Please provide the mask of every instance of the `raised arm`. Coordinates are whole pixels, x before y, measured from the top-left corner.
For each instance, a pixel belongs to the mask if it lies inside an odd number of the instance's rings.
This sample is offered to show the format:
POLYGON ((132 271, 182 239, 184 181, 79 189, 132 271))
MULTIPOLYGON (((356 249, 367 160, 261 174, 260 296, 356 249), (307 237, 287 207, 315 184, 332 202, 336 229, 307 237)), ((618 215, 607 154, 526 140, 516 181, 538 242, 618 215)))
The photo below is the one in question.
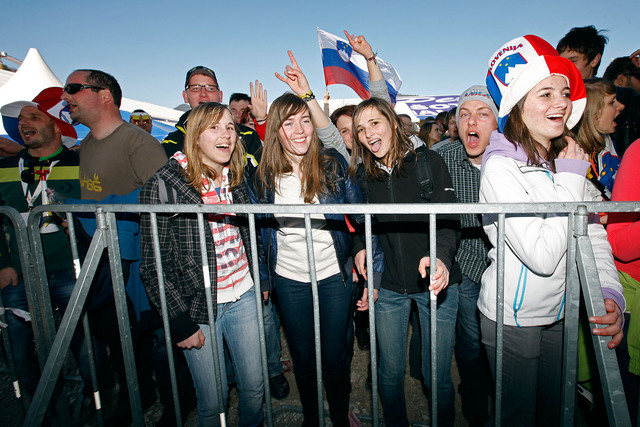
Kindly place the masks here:
POLYGON ((358 53, 364 56, 367 61, 367 66, 369 74, 370 90, 371 97, 381 98, 391 104, 391 102, 385 80, 372 48, 363 35, 355 36, 350 34, 345 30, 344 32, 352 48, 358 53))

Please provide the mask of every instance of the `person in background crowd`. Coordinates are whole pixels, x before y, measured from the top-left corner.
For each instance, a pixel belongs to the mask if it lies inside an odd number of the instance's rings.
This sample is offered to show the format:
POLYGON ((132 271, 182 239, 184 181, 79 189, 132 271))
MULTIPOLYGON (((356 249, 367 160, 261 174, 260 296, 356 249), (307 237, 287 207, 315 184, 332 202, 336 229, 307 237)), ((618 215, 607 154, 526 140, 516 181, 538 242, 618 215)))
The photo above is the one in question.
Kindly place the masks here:
POLYGON ((615 132, 616 126, 615 120, 623 109, 624 105, 617 101, 615 86, 607 80, 598 78, 585 80, 585 84, 587 95, 587 101, 584 113, 578 124, 573 130, 576 135, 576 141, 588 155, 591 166, 587 174, 587 179, 594 185, 589 187, 592 191, 595 201, 609 200, 620 161, 610 136, 615 132))
MULTIPOLYGON (((481 314, 481 334, 495 379, 496 322, 504 322, 502 414, 497 414, 505 425, 557 425, 560 421, 565 287, 567 270, 568 224, 566 215, 540 214, 506 216, 505 225, 505 240, 510 243, 505 246, 504 277, 504 319, 496 319, 498 266, 497 262, 498 214, 484 214, 483 219, 484 228, 492 245, 489 255, 490 263, 482 278, 482 285, 478 303, 481 314)), ((573 200, 591 200, 585 177, 589 165, 587 153, 569 136, 568 126, 573 128, 583 114, 586 94, 580 73, 571 61, 558 55, 552 46, 537 36, 528 35, 509 41, 490 57, 487 84, 493 99, 499 101, 498 130, 492 133, 489 145, 483 155, 479 200, 483 203, 538 203, 573 200), (527 64, 516 68, 510 65, 510 59, 517 55, 527 64), (504 83, 504 73, 510 73, 509 85, 504 83), (496 60, 497 52, 510 52, 496 60)), ((588 232, 599 273, 606 314, 590 318, 591 322, 608 326, 593 329, 593 334, 613 337, 608 345, 611 349, 617 346, 622 338, 621 325, 625 302, 603 226, 596 220, 591 220, 588 232)))
POLYGON ((244 113, 249 110, 249 107, 251 103, 251 99, 248 94, 240 93, 233 93, 229 99, 229 107, 232 113, 234 121, 238 124, 242 124, 241 120, 244 113))
MULTIPOLYGON (((192 108, 194 108, 201 104, 209 102, 216 102, 221 103, 223 99, 223 92, 220 88, 218 80, 213 70, 204 66, 196 66, 187 71, 184 89, 182 93, 184 101, 192 108)), ((175 126, 176 130, 168 134, 166 138, 162 141, 163 147, 168 157, 172 155, 177 151, 183 151, 187 120, 191 110, 189 110, 182 115, 175 126)), ((262 148, 262 144, 258 135, 255 131, 240 124, 238 127, 238 134, 245 146, 245 152, 259 159, 262 148)))
POLYGON ((595 77, 598 71, 608 38, 602 34, 604 30, 598 31, 593 25, 582 27, 573 27, 558 43, 556 49, 561 56, 570 60, 576 67, 580 73, 583 79, 589 79, 595 77))
MULTIPOLYGON (((481 216, 476 214, 461 214, 461 239, 456 254, 456 260, 462 269, 462 280, 458 287, 458 311, 456 325, 455 352, 456 360, 461 379, 458 391, 462 400, 462 411, 470 426, 484 426, 488 420, 488 404, 491 391, 491 384, 489 366, 481 344, 478 302, 481 278, 488 265, 488 251, 491 246, 482 227, 481 216)), ((457 199, 461 203, 475 204, 479 202, 480 172, 483 157, 493 131, 497 130, 497 108, 486 87, 477 85, 465 90, 459 97, 456 121, 459 132, 459 140, 443 146, 437 150, 447 164, 453 183, 457 199)))
POLYGON ((632 57, 620 57, 614 59, 605 70, 603 78, 611 82, 616 86, 630 88, 634 89, 640 95, 640 68, 633 61, 632 57))
POLYGON ((447 138, 435 144, 431 147, 432 150, 436 150, 441 147, 448 143, 455 142, 458 138, 458 131, 456 121, 456 106, 454 108, 448 111, 445 119, 447 124, 447 130, 445 134, 447 138))
MULTIPOLYGON (((5 129, 14 140, 22 143, 19 154, 0 160, 0 205, 15 208, 26 220, 32 207, 48 204, 47 189, 54 190, 64 197, 79 197, 78 165, 79 161, 77 153, 68 149, 76 143, 76 132, 66 109, 66 103, 60 100, 62 89, 57 86, 43 89, 32 101, 17 101, 4 105, 1 110, 5 129)), ((3 306, 7 308, 6 316, 12 353, 21 392, 32 398, 36 388, 40 371, 35 352, 34 336, 29 319, 19 316, 21 309, 25 316, 35 307, 28 308, 26 290, 14 228, 9 221, 2 220, 3 227, 6 231, 6 238, 0 239, 0 284, 3 306)), ((50 214, 44 217, 41 232, 48 285, 52 301, 61 313, 65 311, 76 281, 69 239, 60 223, 56 224, 55 217, 50 214)), ((92 389, 88 356, 84 347, 83 329, 78 327, 71 341, 71 350, 79 366, 84 385, 84 395, 89 396, 92 389)))
MULTIPOLYGON (((595 77, 598 71, 608 38, 602 34, 604 30, 599 31, 593 26, 572 28, 558 43, 557 50, 560 55, 572 61, 580 72, 583 79, 589 79, 595 77)), ((618 155, 622 157, 627 147, 634 141, 640 137, 640 94, 629 88, 616 87, 616 99, 626 107, 616 120, 617 126, 616 131, 612 138, 613 144, 618 155)))
POLYGON ((443 130, 440 124, 436 122, 436 120, 432 118, 427 118, 420 128, 418 135, 420 139, 424 142, 428 149, 434 145, 442 140, 443 130))
POLYGON ((132 124, 139 127, 147 132, 151 135, 153 125, 151 116, 145 111, 141 109, 136 109, 131 113, 129 121, 132 124))

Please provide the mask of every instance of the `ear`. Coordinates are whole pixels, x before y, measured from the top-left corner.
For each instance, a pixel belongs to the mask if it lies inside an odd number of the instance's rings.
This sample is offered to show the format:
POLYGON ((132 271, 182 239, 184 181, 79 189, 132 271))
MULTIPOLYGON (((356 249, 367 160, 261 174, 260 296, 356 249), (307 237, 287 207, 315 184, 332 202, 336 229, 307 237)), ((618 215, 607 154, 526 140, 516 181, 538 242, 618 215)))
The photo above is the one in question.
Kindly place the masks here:
POLYGON ((592 68, 594 68, 600 63, 601 59, 601 55, 599 52, 590 63, 589 66, 592 68))
POLYGON ((188 97, 187 99, 187 94, 186 90, 183 90, 182 95, 183 95, 183 99, 185 103, 189 104, 188 97))
POLYGON ((105 89, 106 90, 101 90, 100 93, 102 102, 106 104, 109 103, 113 103, 113 99, 112 95, 110 91, 105 89))
POLYGON ((625 87, 625 77, 623 74, 619 74, 613 82, 614 85, 617 86, 621 87, 625 87))

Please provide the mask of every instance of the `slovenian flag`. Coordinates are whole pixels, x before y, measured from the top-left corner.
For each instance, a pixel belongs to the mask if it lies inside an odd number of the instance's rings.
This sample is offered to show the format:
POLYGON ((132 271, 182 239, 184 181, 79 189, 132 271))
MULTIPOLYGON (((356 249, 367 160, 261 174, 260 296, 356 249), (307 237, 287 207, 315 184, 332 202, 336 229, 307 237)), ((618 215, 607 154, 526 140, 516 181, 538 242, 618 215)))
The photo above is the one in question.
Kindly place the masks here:
MULTIPOLYGON (((362 99, 370 98, 369 83, 369 75, 365 58, 353 50, 348 41, 317 28, 322 57, 326 85, 337 84, 343 84, 352 88, 362 99)), ((400 77, 394 68, 379 57, 375 58, 380 67, 388 88, 391 101, 395 105, 397 95, 402 82, 400 77)))

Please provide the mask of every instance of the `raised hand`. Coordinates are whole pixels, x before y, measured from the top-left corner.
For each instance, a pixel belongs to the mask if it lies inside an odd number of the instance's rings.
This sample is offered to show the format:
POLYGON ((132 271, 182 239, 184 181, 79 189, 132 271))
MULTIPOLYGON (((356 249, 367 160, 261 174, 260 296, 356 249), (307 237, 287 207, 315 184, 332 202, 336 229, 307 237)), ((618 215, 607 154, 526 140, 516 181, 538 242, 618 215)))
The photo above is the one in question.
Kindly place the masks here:
POLYGON ((371 47, 363 35, 357 36, 351 35, 345 30, 344 32, 348 40, 354 51, 362 55, 366 58, 373 57, 374 53, 371 47))
POLYGON ((296 95, 302 96, 311 90, 306 77, 298 65, 292 52, 287 50, 292 65, 287 65, 284 72, 284 77, 276 72, 275 75, 279 80, 287 84, 296 95))
POLYGON ((267 92, 265 88, 263 91, 263 85, 257 79, 254 84, 250 82, 250 89, 251 103, 248 107, 251 112, 253 116, 257 121, 261 121, 265 119, 267 115, 267 92))

